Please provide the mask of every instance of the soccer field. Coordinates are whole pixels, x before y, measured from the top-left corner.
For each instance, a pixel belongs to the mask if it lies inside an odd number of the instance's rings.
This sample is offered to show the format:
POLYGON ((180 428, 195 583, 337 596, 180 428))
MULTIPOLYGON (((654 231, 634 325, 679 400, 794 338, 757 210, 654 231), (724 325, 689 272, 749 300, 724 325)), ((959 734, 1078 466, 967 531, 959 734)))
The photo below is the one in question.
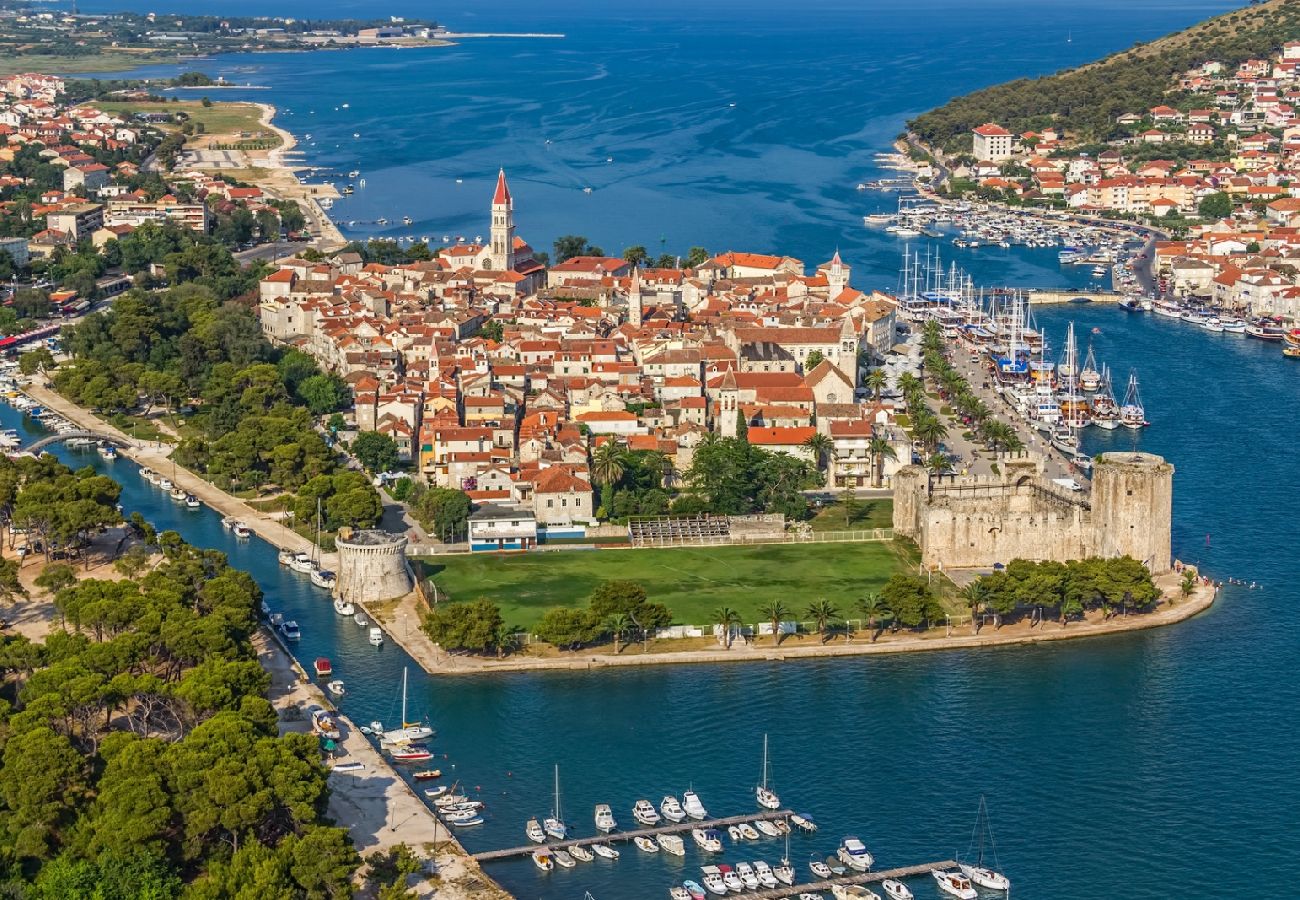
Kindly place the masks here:
POLYGON ((891 575, 908 568, 899 546, 891 543, 826 543, 822 544, 562 551, 506 555, 482 554, 422 559, 423 570, 453 601, 487 598, 498 604, 508 625, 530 626, 551 606, 584 606, 594 587, 607 580, 632 580, 644 586, 650 600, 668 605, 678 624, 708 625, 716 608, 731 605, 748 624, 763 620, 758 608, 774 599, 781 599, 798 617, 813 600, 827 599, 850 617, 855 599, 879 589, 891 575))

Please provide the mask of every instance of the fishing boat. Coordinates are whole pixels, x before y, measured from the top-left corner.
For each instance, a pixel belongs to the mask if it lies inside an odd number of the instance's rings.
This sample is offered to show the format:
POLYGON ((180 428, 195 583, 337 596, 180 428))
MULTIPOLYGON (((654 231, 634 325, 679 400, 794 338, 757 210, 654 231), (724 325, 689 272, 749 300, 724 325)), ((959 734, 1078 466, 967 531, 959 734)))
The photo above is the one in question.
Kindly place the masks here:
POLYGON ((768 761, 768 735, 764 734, 764 744, 761 783, 756 786, 755 792, 758 805, 771 810, 779 809, 781 804, 779 796, 768 787, 769 766, 768 761))
POLYGON ((1092 400, 1091 420, 1093 424, 1104 430, 1116 430, 1120 424, 1120 414, 1119 407, 1115 400, 1108 367, 1103 366, 1101 387, 1092 400))
POLYGON ((280 628, 281 633, 286 640, 291 641, 298 641, 301 637, 301 631, 295 620, 287 620, 281 623, 280 628))
POLYGON ((703 885, 710 893, 721 895, 727 893, 727 888, 723 880, 719 867, 713 865, 701 867, 703 885))
POLYGON ((885 879, 880 885, 890 900, 914 900, 914 895, 904 883, 895 879, 885 879))
POLYGON ((636 836, 633 841, 636 847, 644 852, 657 853, 659 848, 655 841, 645 836, 636 836))
POLYGON ((355 615, 355 608, 352 603, 341 598, 336 598, 333 602, 334 611, 339 615, 347 617, 355 615))
POLYGON ((423 790, 424 797, 432 798, 437 798, 445 794, 448 790, 447 786, 441 785, 436 787, 423 790))
POLYGON ((590 846, 591 848, 598 856, 609 859, 619 859, 620 853, 617 849, 606 843, 597 843, 590 846))
POLYGON ((429 770, 423 770, 412 773, 412 778, 417 781, 432 780, 441 777, 442 773, 440 769, 431 769, 429 770))
POLYGON ((697 794, 692 790, 688 790, 683 794, 682 801, 682 806, 688 816, 693 819, 700 820, 707 818, 707 811, 703 806, 697 794))
POLYGON ((861 871, 869 869, 875 860, 861 840, 853 836, 846 836, 837 850, 837 858, 851 868, 861 871))
POLYGON ((536 867, 544 871, 550 871, 555 867, 551 856, 548 851, 540 849, 532 852, 532 859, 536 867))
POLYGON ((1120 409, 1120 421, 1124 427, 1135 430, 1145 427, 1148 423, 1145 418, 1145 411, 1140 396, 1137 376, 1135 371, 1131 371, 1124 402, 1120 409))
POLYGON ((426 747, 416 744, 400 744, 389 748, 390 757, 396 762, 422 762, 431 759, 433 755, 426 747))
POLYGON ((759 885, 765 888, 773 888, 777 887, 779 882, 774 874, 771 866, 765 861, 761 860, 757 860, 752 864, 754 873, 758 881, 759 885))
MULTIPOLYGON (((336 582, 336 574, 329 570, 316 570, 310 574, 311 583, 316 586, 327 589, 332 589, 336 582)), ((349 615, 352 613, 347 613, 344 615, 349 615)))
POLYGON ((978 900, 979 895, 967 877, 959 873, 941 871, 936 869, 931 872, 940 890, 961 900, 978 900))
POLYGON ((326 686, 329 693, 335 696, 343 696, 345 692, 344 682, 341 680, 331 680, 326 686))
POLYGON ((236 522, 231 530, 237 539, 248 539, 252 534, 251 528, 243 522, 236 522))
POLYGON ((687 816, 679 801, 675 796, 667 795, 662 800, 659 808, 660 812, 664 818, 672 822, 676 823, 684 821, 687 816))
POLYGON ((682 838, 676 835, 670 834, 661 834, 656 836, 656 840, 660 848, 664 851, 672 855, 681 856, 685 856, 685 844, 682 838))
POLYGON ((639 799, 635 804, 633 808, 633 817, 639 823, 646 826, 652 826, 656 825, 661 821, 661 817, 648 800, 643 799, 639 799))
POLYGON ((617 829, 617 823, 612 813, 611 807, 607 804, 602 804, 595 805, 594 812, 594 817, 595 827, 600 831, 604 833, 609 833, 617 829))
POLYGON ((324 678, 332 675, 332 665, 330 659, 323 657, 317 657, 314 662, 314 667, 315 673, 318 678, 324 678))
MULTIPOLYGON (((433 736, 434 732, 432 728, 424 724, 408 722, 407 714, 408 670, 404 665, 403 672, 402 697, 402 727, 382 732, 381 742, 395 744, 424 740, 433 736)), ((372 628, 371 633, 371 642, 374 643, 375 632, 379 631, 382 643, 382 629, 372 628)))
POLYGON ((567 828, 562 818, 558 774, 558 764, 554 770, 554 806, 551 816, 544 819, 543 826, 547 835, 557 840, 564 840, 567 836, 567 828))
POLYGON ((997 870, 1001 868, 998 861, 985 800, 982 795, 965 861, 958 858, 958 865, 961 873, 975 885, 992 890, 1009 891, 1011 882, 997 870), (985 864, 986 844, 993 863, 993 869, 985 864))
POLYGON ((461 813, 449 813, 443 816, 444 820, 449 824, 455 827, 469 827, 483 824, 484 820, 481 816, 473 812, 463 812, 461 813))
POLYGON ((697 829, 691 830, 691 836, 693 840, 700 849, 707 852, 723 852, 723 845, 720 834, 715 829, 697 829))
POLYGON ((746 890, 757 890, 760 884, 752 865, 746 861, 741 861, 736 863, 734 869, 736 874, 740 879, 743 885, 746 890))
POLYGON ((1286 333, 1285 329, 1275 320, 1268 318, 1261 318, 1248 325, 1245 330, 1246 336, 1267 341, 1282 341, 1286 333))

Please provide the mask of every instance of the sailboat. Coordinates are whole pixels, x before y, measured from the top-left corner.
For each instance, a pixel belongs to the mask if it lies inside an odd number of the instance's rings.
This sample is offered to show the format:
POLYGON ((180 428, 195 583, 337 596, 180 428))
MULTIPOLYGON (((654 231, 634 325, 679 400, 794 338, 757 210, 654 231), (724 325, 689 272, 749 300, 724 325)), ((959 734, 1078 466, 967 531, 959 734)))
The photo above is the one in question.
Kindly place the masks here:
POLYGON ((567 836, 567 828, 562 819, 559 789, 558 772, 558 765, 555 765, 555 786, 554 807, 551 815, 543 820, 543 827, 547 835, 558 840, 564 840, 567 836))
POLYGON ((1092 422, 1103 430, 1116 430, 1119 426, 1119 408, 1113 393, 1109 368, 1103 365, 1100 389, 1093 399, 1092 422))
MULTIPOLYGON (((319 557, 321 537, 321 498, 318 499, 316 518, 316 537, 311 556, 311 565, 309 571, 311 582, 316 586, 328 589, 333 589, 336 580, 333 572, 319 568, 319 557)), ((353 610, 344 613, 340 610, 340 614, 349 616, 353 614, 353 610)), ((346 605, 351 608, 351 603, 346 605)), ((340 607, 336 604, 336 610, 340 607)))
POLYGON ((796 874, 794 867, 790 864, 790 828, 785 829, 785 852, 779 865, 773 868, 773 874, 776 879, 782 883, 788 885, 793 885, 796 874))
POLYGON ((1000 868, 992 835, 985 798, 981 795, 979 809, 967 857, 969 857, 979 841, 974 863, 958 860, 959 868, 963 875, 978 886, 994 890, 1009 891, 1011 882, 995 868, 986 867, 984 860, 986 836, 995 867, 1000 868))
POLYGON ((1127 428, 1138 430, 1149 424, 1145 418, 1145 411, 1140 397, 1137 374, 1135 370, 1131 370, 1130 376, 1123 405, 1120 410, 1120 422, 1127 428))
POLYGON ((399 744, 422 740, 430 737, 434 734, 433 729, 423 724, 407 722, 407 700, 408 678, 407 667, 403 668, 402 705, 402 727, 381 733, 381 742, 387 744, 399 744))
POLYGON ((1090 341, 1083 366, 1078 375, 1078 382, 1081 389, 1090 393, 1095 392, 1101 387, 1101 378, 1098 370, 1093 348, 1090 341))
POLYGON ((758 804, 765 808, 774 810, 779 809, 781 804, 778 795, 768 787, 768 735, 764 734, 764 743, 762 777, 761 783, 756 788, 756 799, 758 804))

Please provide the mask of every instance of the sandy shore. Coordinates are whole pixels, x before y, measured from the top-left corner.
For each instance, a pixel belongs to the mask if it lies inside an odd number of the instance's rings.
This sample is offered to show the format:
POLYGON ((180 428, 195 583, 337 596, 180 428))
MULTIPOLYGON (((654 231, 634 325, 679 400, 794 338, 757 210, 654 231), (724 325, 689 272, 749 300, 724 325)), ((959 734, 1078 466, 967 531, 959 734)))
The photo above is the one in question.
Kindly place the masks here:
POLYGON ((348 242, 318 201, 323 197, 336 198, 338 192, 329 186, 304 184, 297 179, 296 172, 304 167, 286 161, 286 155, 299 143, 293 133, 273 123, 277 110, 272 104, 254 103, 262 112, 260 124, 280 137, 280 145, 268 151, 248 151, 247 156, 250 166, 266 169, 266 176, 254 180, 259 186, 280 198, 296 200, 313 225, 313 230, 319 236, 314 245, 323 250, 337 249, 348 242))

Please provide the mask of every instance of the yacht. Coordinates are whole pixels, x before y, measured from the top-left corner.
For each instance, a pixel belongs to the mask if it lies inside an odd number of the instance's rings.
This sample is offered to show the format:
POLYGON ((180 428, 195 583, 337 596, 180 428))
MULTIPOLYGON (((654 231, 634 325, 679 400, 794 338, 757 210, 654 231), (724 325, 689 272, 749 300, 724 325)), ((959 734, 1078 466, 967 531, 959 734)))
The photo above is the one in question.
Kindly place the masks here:
POLYGON ((976 885, 993 890, 1010 891, 1010 881, 1003 875, 991 869, 976 865, 960 864, 959 869, 963 875, 976 885))
POLYGON ((591 849, 595 852, 595 854, 608 859, 617 859, 620 855, 619 851, 607 843, 598 843, 591 845, 591 849))
POLYGON ((885 879, 880 885, 890 900, 914 900, 914 895, 904 883, 895 879, 885 879))
POLYGON ((280 624, 280 630, 284 638, 289 641, 298 641, 301 637, 301 631, 295 620, 286 620, 280 624))
POLYGON ((294 556, 289 565, 292 570, 298 572, 306 574, 314 570, 317 566, 306 552, 297 552, 294 556))
POLYGON ((780 808, 781 803, 779 797, 768 785, 769 768, 768 763, 768 737, 765 733, 761 782, 755 789, 757 804, 765 808, 775 810, 780 808))
POLYGON ((544 819, 543 826, 547 835, 558 840, 564 840, 567 836, 567 827, 563 821, 561 810, 558 774, 558 765, 556 765, 554 776, 554 805, 552 814, 544 819))
POLYGON ((1134 430, 1139 430, 1148 424, 1145 418, 1145 411, 1140 396, 1137 376, 1135 371, 1131 372, 1124 403, 1120 410, 1120 422, 1124 427, 1134 430))
POLYGON ((617 823, 612 813, 611 807, 607 804, 599 804, 595 806, 594 814, 595 826, 600 831, 604 833, 609 833, 617 829, 617 823))
POLYGON ((723 880, 720 869, 716 866, 702 866, 702 879, 704 887, 711 893, 719 895, 726 894, 728 890, 723 880))
POLYGON ((779 883, 771 867, 766 861, 760 860, 753 862, 753 867, 754 873, 760 885, 765 888, 773 888, 777 887, 779 883))
POLYGON ((368 634, 368 639, 369 643, 377 647, 382 645, 384 641, 384 636, 382 628, 376 627, 371 627, 368 634))
POLYGON ((700 820, 707 818, 707 811, 703 806, 697 794, 692 790, 688 790, 683 794, 682 801, 682 805, 686 813, 690 818, 700 820))
POLYGON ((691 830, 691 836, 693 840, 700 849, 707 852, 723 852, 723 845, 720 834, 715 829, 697 829, 691 830))
MULTIPOLYGON (((326 570, 318 570, 311 573, 310 578, 313 585, 327 589, 332 589, 336 582, 336 576, 332 571, 326 570)), ((342 613, 346 615, 350 615, 353 613, 342 613)))
POLYGON ((352 603, 342 598, 336 598, 333 602, 333 606, 336 613, 342 616, 351 616, 355 615, 355 608, 352 603))
POLYGON ((658 845, 650 838, 642 836, 636 836, 633 841, 636 847, 644 852, 657 853, 659 849, 658 845))
POLYGON ((538 849, 532 853, 532 859, 535 865, 540 869, 544 871, 551 871, 554 866, 551 856, 546 850, 538 849))
POLYGON ((978 900, 978 892, 973 888, 969 879, 965 876, 959 873, 941 871, 936 869, 931 872, 940 890, 962 900, 978 900))
POLYGON ((677 835, 669 834, 660 834, 655 838, 660 848, 671 855, 680 856, 685 856, 685 845, 683 839, 677 835))
MULTIPOLYGON (((426 725, 409 722, 407 718, 407 704, 408 670, 404 667, 403 671, 402 694, 402 727, 382 732, 380 736, 383 744, 397 744, 428 739, 433 736, 434 732, 432 728, 426 725)), ((382 643, 382 629, 372 628, 370 634, 370 643, 376 644, 375 633, 379 631, 379 643, 382 643)))
POLYGON ((735 873, 741 880, 746 890, 758 890, 760 883, 753 867, 749 862, 742 861, 735 864, 735 873))
MULTIPOLYGON (((294 558, 294 553, 288 549, 283 549, 278 552, 277 557, 279 564, 283 566, 289 566, 294 558)), ((232 516, 227 518, 230 522, 231 528, 236 523, 232 516)), ((224 525, 226 520, 222 520, 224 525)))
POLYGON ((633 813, 634 819, 642 825, 651 826, 657 825, 661 821, 661 817, 655 810, 653 806, 648 800, 640 799, 634 804, 633 813))
POLYGON ((247 539, 251 537, 252 531, 249 526, 242 522, 236 522, 233 526, 233 532, 236 538, 241 539, 247 539))
POLYGON ((669 795, 663 798, 660 805, 660 811, 663 817, 668 820, 675 823, 681 822, 686 819, 686 813, 676 797, 669 795))
POLYGON ((796 874, 794 867, 788 863, 788 859, 783 859, 780 864, 772 869, 774 877, 781 883, 787 885, 793 885, 795 880, 796 874))
POLYGON ((837 851, 837 856, 841 862, 854 869, 864 871, 870 868, 874 861, 873 857, 861 840, 853 836, 846 836, 837 851))
POLYGON ((187 494, 185 498, 185 504, 188 509, 199 509, 202 505, 196 496, 192 494, 187 494))

